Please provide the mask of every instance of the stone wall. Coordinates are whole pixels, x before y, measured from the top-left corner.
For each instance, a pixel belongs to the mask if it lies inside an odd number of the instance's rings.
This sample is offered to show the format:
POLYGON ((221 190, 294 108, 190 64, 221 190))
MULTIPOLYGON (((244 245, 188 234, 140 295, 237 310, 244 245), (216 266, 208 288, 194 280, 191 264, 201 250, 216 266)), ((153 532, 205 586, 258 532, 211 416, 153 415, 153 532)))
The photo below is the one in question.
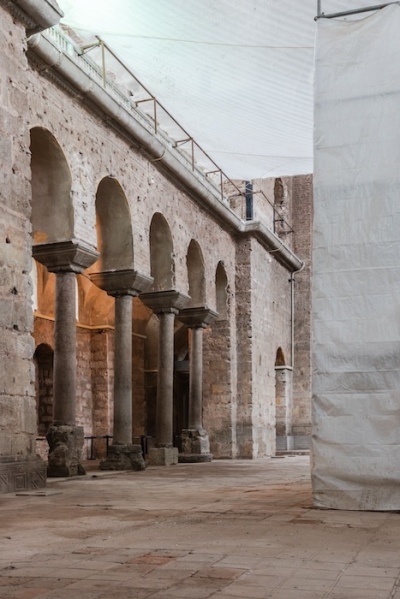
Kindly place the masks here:
POLYGON ((312 238, 313 206, 313 184, 312 175, 293 177, 292 198, 293 226, 295 230, 294 241, 294 251, 305 263, 304 270, 294 275, 295 281, 294 326, 295 350, 293 380, 293 434, 298 447, 308 447, 309 439, 311 432, 311 376, 312 372, 311 351, 311 316, 312 238))
POLYGON ((31 305, 31 280, 29 274, 31 269, 30 172, 29 138, 26 133, 24 113, 29 101, 27 91, 23 81, 27 66, 24 52, 25 42, 25 29, 0 6, 0 39, 2 51, 0 75, 0 154, 1 174, 0 197, 0 412, 0 492, 43 486, 45 473, 44 464, 36 458, 35 450, 36 424, 35 373, 33 359, 34 347, 32 335, 33 317, 31 305))

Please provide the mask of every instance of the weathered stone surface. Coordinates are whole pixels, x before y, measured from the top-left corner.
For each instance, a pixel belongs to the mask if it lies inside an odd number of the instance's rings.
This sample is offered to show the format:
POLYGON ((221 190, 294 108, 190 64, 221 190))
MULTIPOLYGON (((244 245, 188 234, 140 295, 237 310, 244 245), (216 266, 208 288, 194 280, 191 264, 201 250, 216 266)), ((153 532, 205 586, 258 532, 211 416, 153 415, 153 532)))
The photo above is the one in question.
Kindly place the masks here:
POLYGON ((63 425, 58 426, 51 426, 48 431, 46 436, 49 446, 48 466, 47 473, 48 477, 69 477, 79 475, 84 475, 85 471, 81 463, 81 455, 84 441, 83 434, 83 428, 63 425))
POLYGON ((124 445, 112 444, 108 449, 108 453, 105 459, 100 462, 100 470, 131 470, 138 471, 146 469, 146 464, 143 458, 141 446, 139 445, 124 445))
POLYGON ((212 455, 210 452, 210 448, 209 437, 207 433, 204 429, 199 430, 191 429, 184 429, 182 432, 182 451, 179 455, 179 462, 189 463, 202 462, 208 462, 212 460, 212 455))
POLYGON ((165 466, 176 465, 178 462, 178 449, 174 447, 154 447, 149 449, 149 464, 152 466, 165 466))
POLYGON ((0 493, 6 493, 39 489, 46 487, 46 465, 41 458, 35 455, 28 455, 24 456, 18 456, 0 457, 0 493))

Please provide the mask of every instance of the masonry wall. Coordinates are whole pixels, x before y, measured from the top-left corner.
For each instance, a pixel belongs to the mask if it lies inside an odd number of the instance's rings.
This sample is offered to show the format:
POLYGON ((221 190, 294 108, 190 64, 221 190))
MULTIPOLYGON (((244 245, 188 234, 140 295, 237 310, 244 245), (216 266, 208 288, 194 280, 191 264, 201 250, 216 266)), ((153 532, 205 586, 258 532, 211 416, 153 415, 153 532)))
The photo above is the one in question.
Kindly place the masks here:
POLYGON ((295 274, 295 318, 294 322, 295 356, 293 376, 293 433, 297 447, 308 447, 311 430, 311 376, 312 372, 311 333, 311 316, 312 242, 313 204, 313 184, 312 175, 293 177, 292 192, 293 226, 295 230, 294 241, 294 251, 305 263, 304 269, 299 273, 295 274))
POLYGON ((252 290, 251 298, 252 308, 253 386, 253 413, 252 417, 254 440, 254 456, 275 455, 276 419, 276 379, 275 364, 278 348, 282 349, 286 363, 290 363, 291 339, 291 320, 290 303, 291 299, 289 277, 289 273, 281 266, 261 247, 259 243, 253 240, 251 256, 252 260, 251 268, 252 290))
POLYGON ((34 345, 31 334, 33 323, 31 304, 31 280, 29 274, 31 269, 30 178, 29 138, 27 138, 23 113, 29 102, 26 86, 22 82, 27 63, 23 52, 25 31, 21 25, 14 23, 12 18, 0 5, 0 40, 2 51, 0 75, 0 154, 1 174, 0 199, 0 364, 0 492, 26 488, 33 484, 42 485, 44 477, 44 469, 35 458, 36 406, 34 381, 35 375, 33 360, 34 345))

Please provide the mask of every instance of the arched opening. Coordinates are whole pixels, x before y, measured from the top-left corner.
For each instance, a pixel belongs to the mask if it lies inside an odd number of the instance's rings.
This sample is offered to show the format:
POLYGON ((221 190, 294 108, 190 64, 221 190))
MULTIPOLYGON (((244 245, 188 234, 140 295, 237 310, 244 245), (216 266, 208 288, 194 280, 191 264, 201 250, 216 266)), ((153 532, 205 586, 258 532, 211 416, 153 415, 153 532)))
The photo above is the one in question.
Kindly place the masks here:
POLYGON ((74 230, 74 215, 71 194, 71 187, 72 181, 69 166, 62 150, 54 136, 48 130, 38 127, 31 129, 31 175, 32 197, 32 222, 34 242, 38 244, 64 241, 72 238, 74 230))
POLYGON ((275 363, 275 367, 281 366, 285 366, 285 360, 283 351, 281 347, 279 347, 277 351, 275 363))
POLYGON ((34 355, 34 359, 36 370, 36 395, 37 417, 37 428, 38 436, 45 436, 50 425, 53 419, 53 369, 54 353, 52 349, 49 345, 42 343, 36 349, 34 355))
POLYGON ((281 178, 276 178, 274 184, 274 203, 277 208, 281 208, 283 204, 285 199, 285 189, 281 178))
POLYGON ((218 320, 226 320, 228 317, 228 281, 225 269, 222 261, 220 261, 217 266, 215 279, 216 297, 216 310, 218 313, 218 320))
POLYGON ((169 290, 174 288, 175 278, 175 271, 173 255, 173 242, 169 226, 166 220, 160 213, 155 213, 152 219, 150 229, 150 247, 151 275, 154 279, 153 288, 156 291, 169 290))
POLYGON ((127 199, 122 188, 116 179, 109 177, 104 177, 98 187, 96 197, 96 218, 97 244, 100 257, 93 270, 101 272, 117 270, 134 269, 133 240, 130 211, 127 199))
POLYGON ((190 307, 201 306, 206 306, 206 289, 204 269, 204 260, 200 246, 197 241, 191 240, 186 257, 188 276, 190 303, 190 307))

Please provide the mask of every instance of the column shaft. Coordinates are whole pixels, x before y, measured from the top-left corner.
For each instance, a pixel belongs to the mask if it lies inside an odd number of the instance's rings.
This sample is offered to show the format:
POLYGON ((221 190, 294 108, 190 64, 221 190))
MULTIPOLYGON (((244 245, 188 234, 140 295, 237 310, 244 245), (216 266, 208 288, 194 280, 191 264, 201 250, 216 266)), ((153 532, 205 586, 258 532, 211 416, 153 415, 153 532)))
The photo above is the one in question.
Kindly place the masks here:
POLYGON ((53 374, 54 378, 54 408, 54 424, 59 425, 67 425, 74 426, 76 422, 76 307, 76 276, 74 272, 61 272, 56 274, 55 322, 54 370, 53 374))
POLYGON ((114 362, 114 412, 113 443, 130 445, 132 442, 132 298, 129 294, 115 298, 115 339, 114 362))
POLYGON ((171 447, 173 439, 173 372, 174 350, 174 324, 175 314, 172 312, 159 313, 160 328, 159 326, 159 351, 158 370, 157 393, 156 422, 156 446, 161 447, 171 447))
POLYGON ((192 327, 191 332, 190 361, 190 375, 189 398, 189 417, 188 428, 200 430, 202 429, 202 387, 203 365, 203 329, 200 327, 192 327))

